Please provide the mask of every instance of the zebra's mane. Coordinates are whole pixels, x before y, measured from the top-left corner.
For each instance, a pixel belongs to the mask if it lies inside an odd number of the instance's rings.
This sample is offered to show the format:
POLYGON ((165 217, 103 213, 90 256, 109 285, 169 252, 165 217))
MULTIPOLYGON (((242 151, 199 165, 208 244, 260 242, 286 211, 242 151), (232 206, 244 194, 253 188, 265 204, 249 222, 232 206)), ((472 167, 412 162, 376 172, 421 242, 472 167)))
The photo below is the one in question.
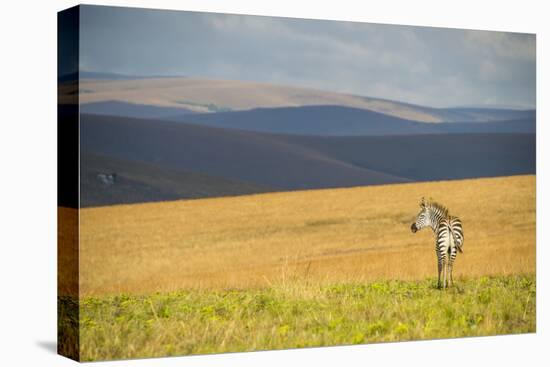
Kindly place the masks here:
POLYGON ((436 202, 428 202, 426 206, 427 208, 436 210, 441 213, 445 216, 448 216, 448 209, 443 205, 436 202))

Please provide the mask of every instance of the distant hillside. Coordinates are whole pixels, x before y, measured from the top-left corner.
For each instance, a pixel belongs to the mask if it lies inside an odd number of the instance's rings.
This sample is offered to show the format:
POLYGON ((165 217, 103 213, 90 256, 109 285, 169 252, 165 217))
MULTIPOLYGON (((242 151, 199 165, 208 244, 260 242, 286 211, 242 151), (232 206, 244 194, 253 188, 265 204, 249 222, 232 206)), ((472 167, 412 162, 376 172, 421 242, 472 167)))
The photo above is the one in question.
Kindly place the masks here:
POLYGON ((430 181, 482 177, 504 176, 536 173, 536 140, 534 134, 448 134, 441 135, 384 136, 376 137, 329 137, 285 136, 280 138, 291 144, 297 144, 352 164, 403 177, 416 181, 430 181))
POLYGON ((445 108, 447 112, 455 114, 454 121, 470 122, 489 121, 509 120, 526 119, 536 119, 536 110, 525 110, 505 108, 485 108, 475 107, 477 108, 469 107, 457 107, 455 108, 445 108))
POLYGON ((274 191, 274 188, 183 171, 174 171, 151 164, 102 156, 84 152, 81 156, 80 177, 80 207, 85 207, 146 202, 226 196, 232 196, 255 193, 274 191))
POLYGON ((407 179, 362 167, 325 155, 296 143, 291 143, 276 135, 213 128, 175 122, 160 121, 101 116, 81 115, 81 147, 82 151, 119 159, 138 161, 169 169, 198 173, 284 189, 305 189, 323 187, 339 187, 409 181, 407 179))
MULTIPOLYGON (((463 178, 499 176, 535 173, 535 134, 455 134, 435 135, 332 137, 267 134, 240 130, 215 128, 177 122, 88 115, 81 115, 81 151, 111 159, 132 161, 153 166, 157 169, 206 175, 226 180, 249 183, 252 192, 257 185, 275 190, 290 190, 371 185, 412 181, 428 181, 463 178)), ((120 168, 114 168, 105 170, 117 172, 120 168)), ((158 172, 159 179, 165 174, 158 172)))
POLYGON ((142 105, 124 102, 114 101, 106 101, 102 102, 96 102, 80 105, 80 113, 127 117, 142 118, 150 119, 151 118, 167 118, 175 116, 185 116, 186 114, 193 113, 193 111, 184 108, 162 107, 151 105, 142 105))
POLYGON ((471 123, 473 122, 438 124, 430 124, 407 120, 367 110, 340 106, 305 106, 298 107, 264 108, 242 111, 223 112, 217 113, 189 114, 167 117, 169 120, 195 123, 207 126, 271 133, 288 134, 346 136, 376 135, 446 134, 451 133, 534 133, 536 127, 535 118, 507 121, 471 123))
POLYGON ((81 78, 80 88, 86 92, 80 94, 80 104, 86 104, 96 102, 116 101, 134 104, 187 109, 196 112, 215 112, 227 110, 239 111, 260 108, 294 107, 328 105, 349 107, 368 110, 403 119, 427 123, 507 120, 532 118, 535 111, 528 111, 463 108, 442 109, 422 106, 390 100, 332 92, 307 88, 241 81, 196 79, 180 77, 166 77, 127 79, 118 75, 109 80, 100 75, 97 79, 81 78))

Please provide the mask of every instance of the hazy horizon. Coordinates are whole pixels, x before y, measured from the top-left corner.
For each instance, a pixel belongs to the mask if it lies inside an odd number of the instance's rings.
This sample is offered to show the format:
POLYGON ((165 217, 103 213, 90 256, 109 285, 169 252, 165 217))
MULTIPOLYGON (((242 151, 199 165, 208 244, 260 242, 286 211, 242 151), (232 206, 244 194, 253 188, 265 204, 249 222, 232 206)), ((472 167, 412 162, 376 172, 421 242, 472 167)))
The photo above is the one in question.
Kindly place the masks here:
MULTIPOLYGON (((444 109, 462 108, 499 109, 522 110, 536 110, 536 106, 507 105, 495 104, 474 104, 454 105, 434 106, 426 104, 411 103, 411 102, 369 95, 364 95, 349 93, 358 97, 364 97, 399 102, 405 104, 416 105, 420 107, 424 107, 444 109)), ((180 78, 195 79, 219 81, 228 81, 228 79, 213 79, 206 77, 201 77, 199 78, 192 75, 175 75, 133 74, 114 73, 91 70, 80 70, 80 73, 96 74, 99 75, 109 76, 132 79, 135 78, 142 79, 169 78, 180 78)), ((308 89, 309 87, 300 86, 300 85, 285 84, 274 82, 271 83, 259 81, 255 83, 270 85, 284 86, 308 89)), ((329 92, 329 90, 317 88, 310 88, 329 92)), ((236 81, 243 81, 241 80, 233 80, 236 81)), ((92 81, 95 78, 91 78, 92 81)), ((344 91, 342 94, 346 94, 344 91)))
POLYGON ((179 76, 208 79, 237 80, 302 87, 385 99, 438 108, 462 106, 495 106, 530 109, 536 108, 536 36, 532 34, 334 21, 131 8, 83 5, 81 9, 80 69, 103 73, 113 73, 138 76, 179 76))

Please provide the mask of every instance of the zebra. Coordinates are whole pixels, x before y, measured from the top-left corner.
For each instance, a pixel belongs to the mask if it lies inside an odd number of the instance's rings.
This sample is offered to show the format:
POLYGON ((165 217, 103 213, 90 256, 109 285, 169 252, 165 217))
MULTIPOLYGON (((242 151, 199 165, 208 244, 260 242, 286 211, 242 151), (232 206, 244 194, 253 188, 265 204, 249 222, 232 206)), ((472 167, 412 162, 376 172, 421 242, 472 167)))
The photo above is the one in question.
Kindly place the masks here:
POLYGON ((411 226, 411 231, 415 233, 425 227, 431 227, 436 236, 435 247, 438 263, 438 288, 441 288, 441 274, 443 270, 443 289, 447 288, 447 276, 449 276, 450 285, 453 285, 452 271, 453 265, 457 255, 457 250, 462 253, 463 249, 464 237, 461 220, 457 217, 449 215, 448 209, 444 206, 438 203, 430 201, 426 202, 423 197, 420 204, 421 210, 417 216, 415 221, 411 226))

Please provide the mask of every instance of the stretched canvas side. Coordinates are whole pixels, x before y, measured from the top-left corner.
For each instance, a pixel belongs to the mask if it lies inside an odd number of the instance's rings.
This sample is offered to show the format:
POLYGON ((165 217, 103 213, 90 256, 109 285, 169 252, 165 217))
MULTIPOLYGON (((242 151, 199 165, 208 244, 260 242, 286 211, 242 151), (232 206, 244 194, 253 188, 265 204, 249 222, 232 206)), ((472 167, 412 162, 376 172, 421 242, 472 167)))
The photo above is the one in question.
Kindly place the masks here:
POLYGON ((57 128, 58 146, 58 279, 58 353, 69 358, 76 360, 80 360, 79 315, 79 180, 79 100, 78 96, 79 82, 79 16, 80 8, 77 6, 58 13, 58 124, 57 128))

